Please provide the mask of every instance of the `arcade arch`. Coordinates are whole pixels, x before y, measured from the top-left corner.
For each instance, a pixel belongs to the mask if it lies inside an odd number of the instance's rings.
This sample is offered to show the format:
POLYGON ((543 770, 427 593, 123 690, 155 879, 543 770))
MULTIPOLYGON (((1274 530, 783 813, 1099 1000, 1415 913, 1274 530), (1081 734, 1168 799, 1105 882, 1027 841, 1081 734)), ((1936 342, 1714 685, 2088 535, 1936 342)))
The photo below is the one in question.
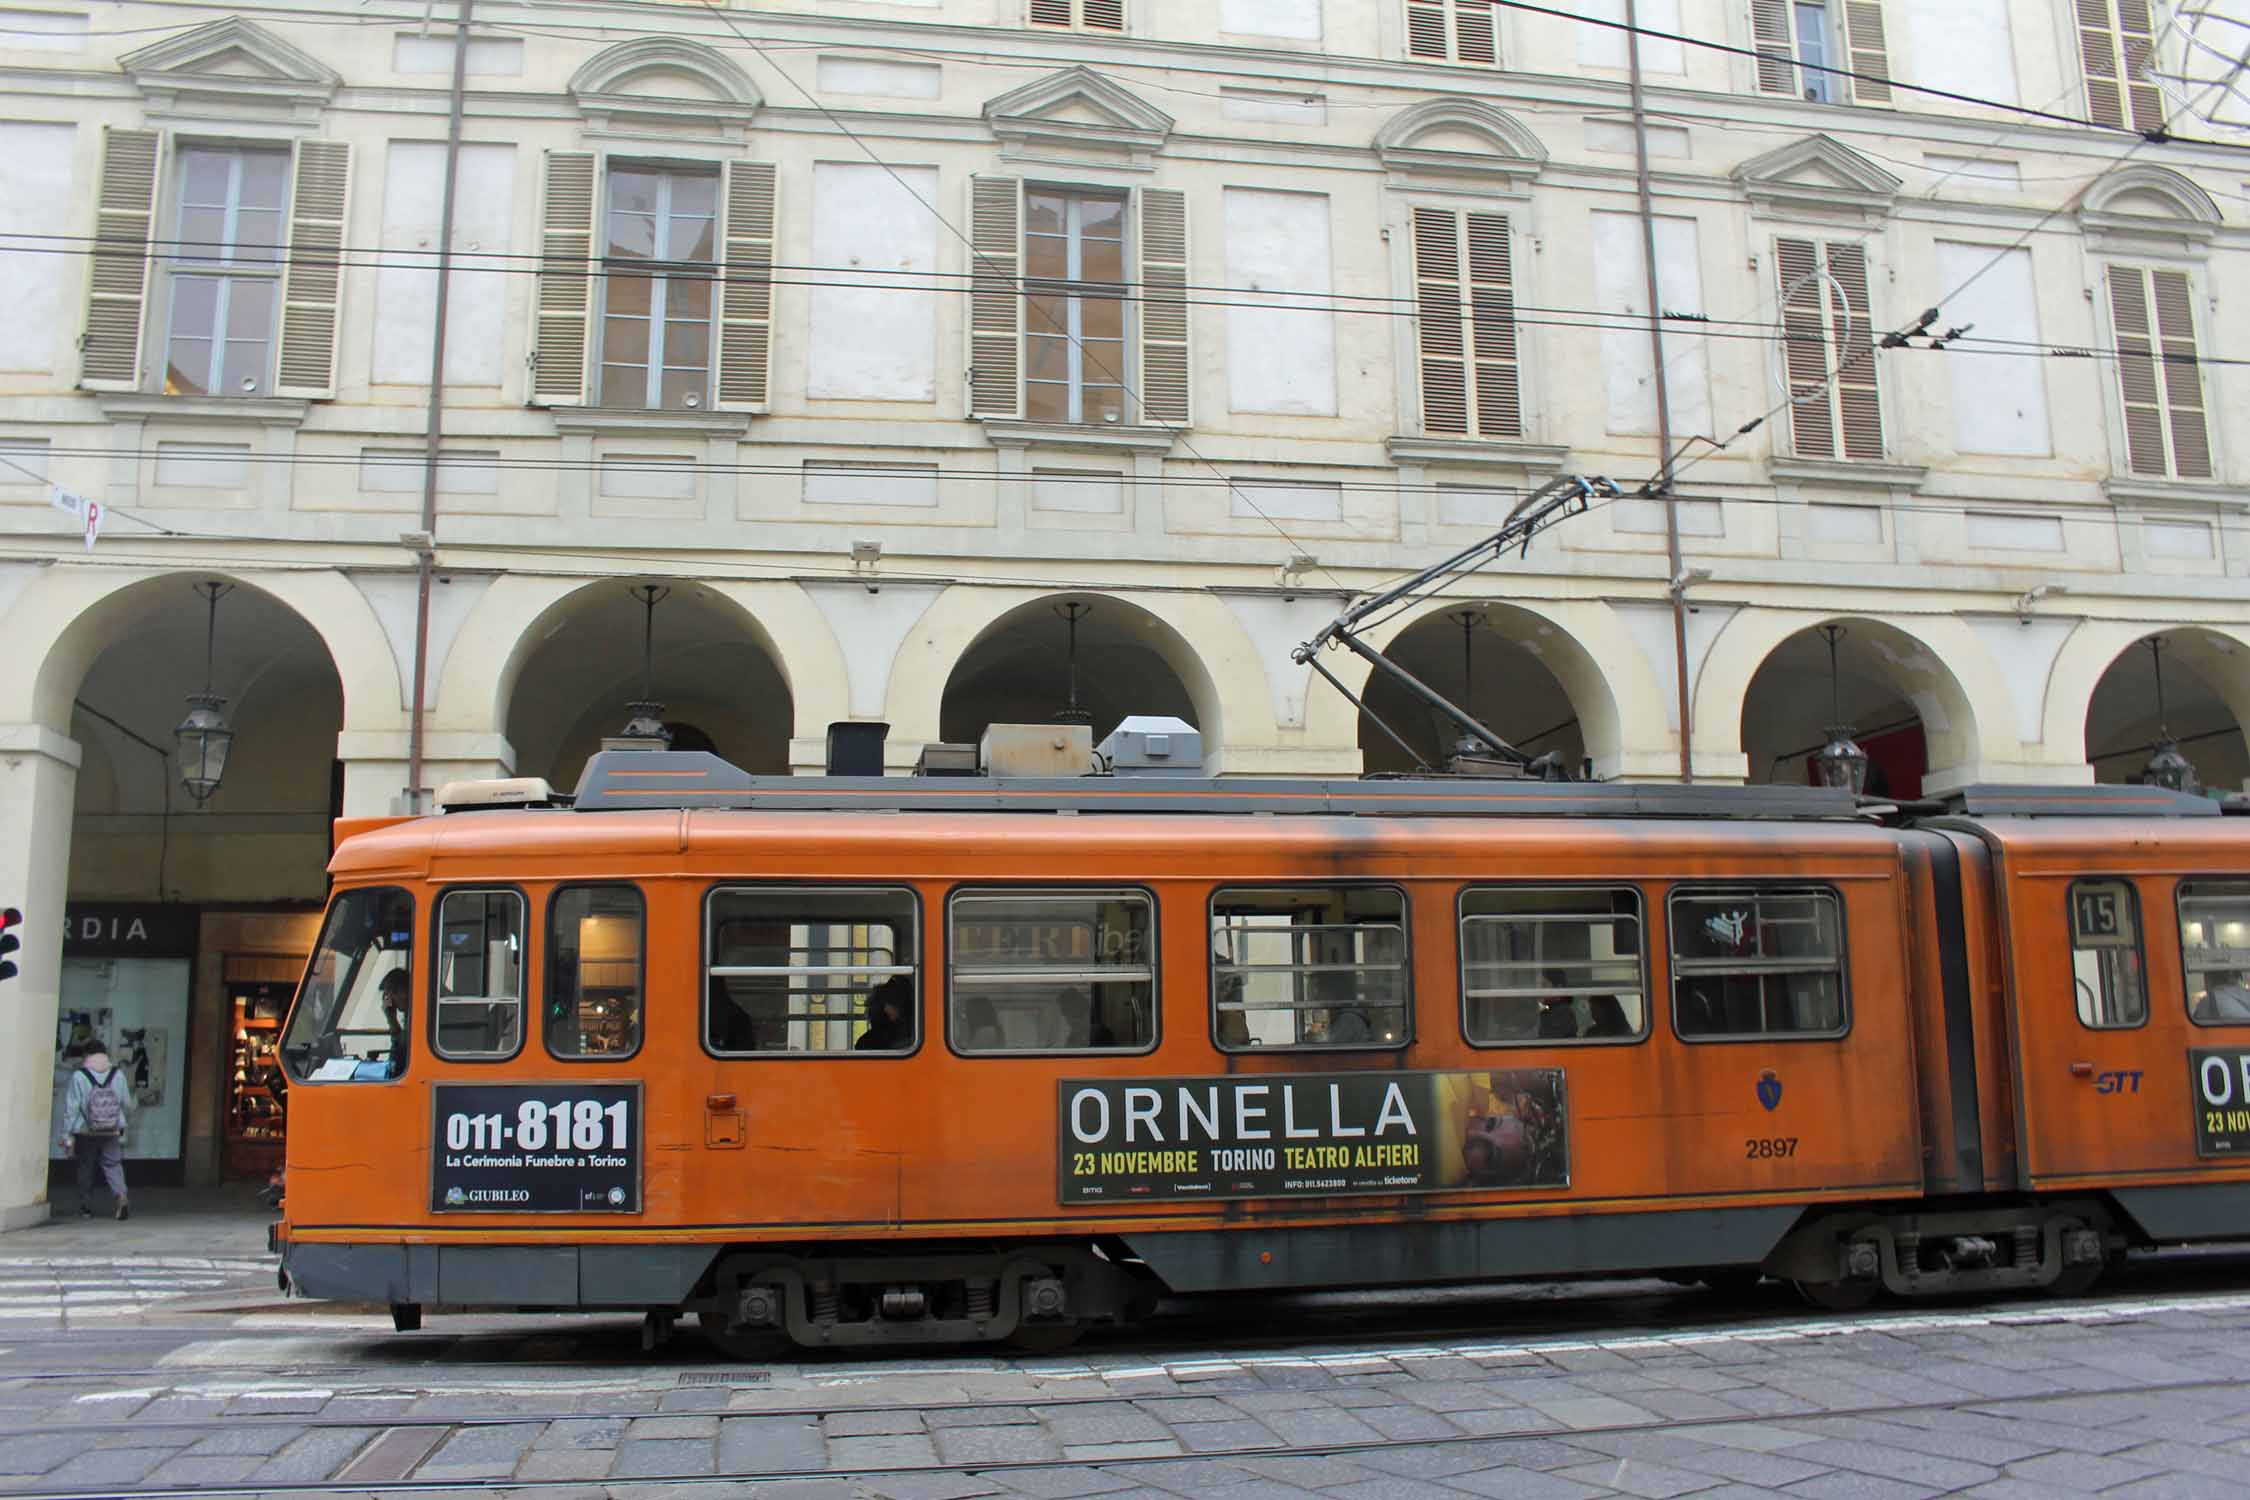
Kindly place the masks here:
POLYGON ((322 901, 341 776, 336 753, 344 722, 344 684, 320 634, 289 606, 255 586, 234 586, 217 603, 210 682, 235 733, 221 785, 200 808, 180 786, 172 732, 186 711, 185 695, 205 682, 206 601, 193 587, 207 578, 179 573, 136 589, 139 616, 128 632, 94 657, 73 695, 70 733, 83 755, 75 792, 69 888, 72 899, 286 904, 322 901))
POLYGON ((1727 623, 1697 678, 1698 763, 1734 761, 1749 784, 1805 781, 1804 758, 1824 743, 1832 717, 1828 648, 1819 626, 1839 624, 1837 710, 1884 773, 1884 794, 1930 793, 1984 779, 2021 779, 2024 751, 2000 726, 2012 697, 1985 648, 1960 620, 1918 616, 1907 622, 1863 616, 1830 616, 1810 611, 1746 610, 1727 623), (1979 703, 1994 705, 1980 717, 1979 703))
POLYGON ((2083 725, 2086 758, 2098 783, 2136 782, 2160 739, 2170 738, 2193 765, 2202 785, 2219 791, 2250 787, 2250 746, 2246 746, 2244 725, 2250 722, 2250 643, 2216 629, 2190 627, 2145 631, 2118 647, 2086 696, 2083 725), (2158 698, 2159 662, 2161 656, 2162 704, 2158 698))
POLYGON ((512 669, 504 677, 502 723, 520 775, 545 777, 561 790, 575 785, 586 761, 606 737, 619 734, 633 711, 627 706, 646 697, 662 704, 666 726, 689 733, 682 747, 707 748, 748 772, 787 775, 795 726, 791 684, 778 648, 759 620, 729 595, 693 580, 622 578, 584 585, 557 598, 522 632, 512 669), (649 584, 666 591, 655 605, 650 680, 643 680, 644 605, 632 590, 649 584))
POLYGON ((990 723, 1054 723, 1071 702, 1074 669, 1076 702, 1087 717, 1097 745, 1128 715, 1170 715, 1199 728, 1207 760, 1221 743, 1220 694, 1194 648, 1174 628, 1140 605, 1110 594, 1060 593, 1028 599, 1005 610, 979 630, 957 657, 945 679, 937 716, 939 739, 974 743, 990 723), (1071 646, 1071 612, 1077 613, 1075 658, 1071 646))
POLYGON ((1808 626, 1776 645, 1752 678, 1742 704, 1741 735, 1751 784, 1806 784, 1812 782, 1811 758, 1826 742, 1831 725, 1845 727, 1869 757, 1866 791, 1870 796, 1919 797, 1932 760, 1930 723, 1951 724, 1956 718, 1943 700, 1947 695, 1933 672, 1907 673, 1898 664, 1913 660, 1912 643, 1894 628, 1859 618, 1808 626), (1824 625, 1838 627, 1833 684, 1824 625))
MULTIPOLYGON (((1381 648, 1390 660, 1473 716, 1501 738, 1531 756, 1553 754, 1569 775, 1580 775, 1584 761, 1615 755, 1617 711, 1611 689, 1592 659, 1566 632, 1526 610, 1496 603, 1455 601, 1420 613, 1381 648)), ((1362 693, 1359 739, 1365 773, 1400 772, 1443 766, 1464 733, 1455 721, 1426 704, 1389 673, 1370 666, 1362 693), (1403 738, 1412 755, 1391 737, 1403 738)))
MULTIPOLYGON (((32 721, 6 728, 10 754, 0 764, 0 884, 30 916, 15 1002, 8 1010, 0 1091, 18 1102, 0 1163, 0 1217, 13 1224, 43 1215, 54 1099, 81 1039, 99 1036, 132 1072, 137 1124, 126 1149, 138 1181, 216 1181, 245 1142, 279 1162, 279 1103, 263 1093, 236 1002, 244 985, 268 984, 277 1014, 317 923, 341 782, 338 754, 350 711, 376 732, 395 729, 396 669, 380 625, 360 592, 335 571, 141 573, 57 566, 21 591, 0 626, 16 648, 0 666, 0 700, 29 709, 32 721), (172 731, 205 681, 209 604, 200 587, 221 586, 207 676, 234 736, 223 779, 201 806, 182 787, 172 731), (266 1112, 244 1113, 254 1095, 266 1112)), ((262 1176, 264 1159, 236 1163, 262 1176)))

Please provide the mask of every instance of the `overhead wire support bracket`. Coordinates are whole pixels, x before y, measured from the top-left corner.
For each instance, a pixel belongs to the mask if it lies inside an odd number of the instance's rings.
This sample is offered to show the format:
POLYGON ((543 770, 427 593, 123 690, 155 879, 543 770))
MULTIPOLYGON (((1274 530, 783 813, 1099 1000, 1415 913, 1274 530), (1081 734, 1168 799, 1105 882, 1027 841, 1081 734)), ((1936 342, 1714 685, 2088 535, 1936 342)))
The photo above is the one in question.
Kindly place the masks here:
POLYGON ((1318 661, 1319 652, 1339 645, 1364 659, 1504 761, 1519 768, 1531 768, 1536 758, 1508 743, 1467 712, 1365 641, 1359 628, 1372 617, 1416 599, 1436 585, 1474 571, 1514 549, 1526 556, 1531 541, 1541 532, 1588 509, 1594 499, 1620 499, 1620 489, 1609 478, 1565 475, 1549 480, 1517 503, 1497 532, 1397 584, 1357 602, 1292 652, 1292 661, 1317 671, 1396 743, 1407 749, 1407 741, 1318 661))

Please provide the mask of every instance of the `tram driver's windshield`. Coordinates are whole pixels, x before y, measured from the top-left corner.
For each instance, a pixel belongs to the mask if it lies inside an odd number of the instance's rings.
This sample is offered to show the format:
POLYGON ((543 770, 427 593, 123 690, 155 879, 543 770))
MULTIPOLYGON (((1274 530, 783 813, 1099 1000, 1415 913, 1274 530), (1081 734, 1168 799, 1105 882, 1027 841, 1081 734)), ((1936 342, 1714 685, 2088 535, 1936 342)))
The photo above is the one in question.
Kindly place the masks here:
POLYGON ((344 892, 333 904, 292 1012, 283 1045, 283 1059, 293 1082, 381 1081, 397 1077, 405 1070, 413 1027, 411 961, 415 909, 410 894, 394 887, 344 892))

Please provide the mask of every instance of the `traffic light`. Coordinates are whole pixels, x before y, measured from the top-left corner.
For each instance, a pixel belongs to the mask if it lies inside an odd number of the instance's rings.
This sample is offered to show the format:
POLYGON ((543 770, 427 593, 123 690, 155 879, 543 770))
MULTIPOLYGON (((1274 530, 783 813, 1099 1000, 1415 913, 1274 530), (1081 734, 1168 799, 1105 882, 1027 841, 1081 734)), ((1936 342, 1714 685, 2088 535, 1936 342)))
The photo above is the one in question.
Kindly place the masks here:
POLYGON ((13 930, 23 923, 22 913, 14 907, 0 908, 0 982, 17 976, 18 967, 6 957, 20 948, 20 943, 13 930))

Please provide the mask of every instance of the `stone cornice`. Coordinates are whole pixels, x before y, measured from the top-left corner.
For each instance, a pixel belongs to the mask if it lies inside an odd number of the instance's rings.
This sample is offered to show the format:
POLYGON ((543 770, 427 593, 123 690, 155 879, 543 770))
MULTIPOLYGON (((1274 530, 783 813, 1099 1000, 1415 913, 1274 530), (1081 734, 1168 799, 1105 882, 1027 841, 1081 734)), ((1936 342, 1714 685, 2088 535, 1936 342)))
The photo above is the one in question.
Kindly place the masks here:
POLYGON ((1104 75, 1084 66, 1067 68, 990 99, 982 111, 992 135, 1002 142, 1004 160, 1062 153, 1074 157, 1112 158, 1119 164, 1147 169, 1173 129, 1173 118, 1104 75))
POLYGON ((1087 451, 1169 453, 1176 443, 1175 430, 1156 426, 1088 426, 1024 422, 1010 419, 984 419, 982 425, 989 441, 995 446, 1087 451))
POLYGON ((1524 196, 1545 167, 1550 153, 1536 134, 1507 112, 1476 98, 1461 96, 1434 99, 1402 109, 1374 136, 1373 149, 1395 185, 1404 188, 1457 188, 1466 185, 1513 196, 1524 196), (1456 143, 1464 136, 1481 143, 1481 149, 1464 150, 1456 143), (1433 138, 1450 144, 1428 145, 1433 138))
POLYGON ((1777 217, 1838 219, 1872 225, 1888 215, 1904 182, 1826 134, 1816 134, 1740 163, 1730 175, 1757 213, 1777 217))
POLYGON ((283 117, 296 124, 312 124, 342 84, 339 73, 241 15, 234 15, 123 55, 118 65, 145 98, 150 118, 283 117))
POLYGON ((298 427, 303 424, 313 404, 305 399, 196 397, 145 393, 98 393, 94 397, 103 416, 108 420, 175 421, 207 425, 298 427))
POLYGON ((1768 461, 1768 473, 1772 480, 1833 489, 1913 491, 1921 487, 1930 472, 1928 466, 1776 456, 1768 461))
POLYGON ((2102 481, 2102 493, 2119 511, 2150 512, 2166 509, 2207 511, 2214 508, 2250 509, 2250 488, 2207 481, 2184 481, 2120 475, 2102 481))
POLYGON ((1455 467, 1513 467, 1539 473, 1560 473, 1571 453, 1567 445, 1551 445, 1509 440, 1480 440, 1412 435, 1394 435, 1385 440, 1386 453, 1394 464, 1455 467))
POLYGON ((592 130, 607 133, 671 132, 693 127, 737 141, 763 103, 763 95, 739 66, 715 49, 673 37, 650 36, 615 45, 593 55, 571 77, 566 89, 592 130), (683 93, 676 78, 681 75, 697 80, 704 92, 702 98, 683 93), (654 87, 642 88, 644 76, 654 87))
POLYGON ((751 424, 750 414, 732 411, 696 411, 587 407, 545 407, 553 417, 557 434, 605 436, 722 437, 747 435, 751 424))

